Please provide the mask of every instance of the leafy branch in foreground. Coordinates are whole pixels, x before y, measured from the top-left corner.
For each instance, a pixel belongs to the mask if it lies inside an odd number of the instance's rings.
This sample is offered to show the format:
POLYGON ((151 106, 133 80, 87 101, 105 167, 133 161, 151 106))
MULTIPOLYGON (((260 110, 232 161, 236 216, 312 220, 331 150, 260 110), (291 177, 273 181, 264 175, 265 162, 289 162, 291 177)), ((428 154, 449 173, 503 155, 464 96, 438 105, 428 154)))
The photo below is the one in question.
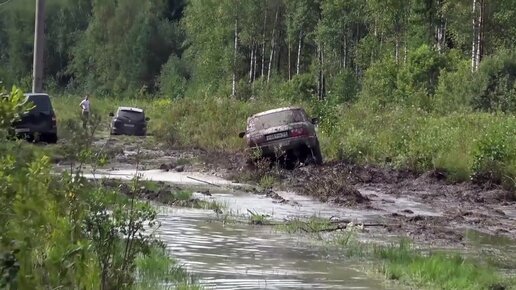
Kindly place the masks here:
MULTIPOLYGON (((147 203, 137 200, 135 196, 127 198, 116 191, 104 189, 84 178, 82 174, 83 165, 97 164, 102 155, 91 149, 92 139, 82 139, 82 146, 68 146, 70 159, 82 165, 60 175, 53 174, 50 159, 42 148, 21 142, 8 141, 1 144, 4 153, 0 157, 0 287, 8 289, 130 289, 136 287, 138 279, 138 270, 137 259, 146 257, 155 249, 165 249, 152 233, 157 226, 156 211, 147 203)), ((2 109, 0 119, 5 121, 15 115, 16 106, 3 106, 6 99, 2 98, 0 102, 2 109)), ((84 135, 74 137, 78 144, 84 135)), ((184 278, 173 282, 184 284, 184 278)), ((139 181, 135 180, 133 187, 137 187, 139 181)), ((167 279, 165 275, 160 278, 167 279)))

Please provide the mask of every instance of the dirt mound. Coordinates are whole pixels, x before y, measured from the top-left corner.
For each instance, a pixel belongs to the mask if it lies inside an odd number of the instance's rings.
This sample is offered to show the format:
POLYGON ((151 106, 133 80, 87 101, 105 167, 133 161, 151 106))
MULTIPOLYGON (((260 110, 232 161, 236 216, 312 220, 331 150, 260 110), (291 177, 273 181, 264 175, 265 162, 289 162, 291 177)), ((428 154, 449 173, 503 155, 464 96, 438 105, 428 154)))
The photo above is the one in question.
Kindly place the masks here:
POLYGON ((347 172, 332 171, 325 174, 310 175, 304 182, 304 186, 300 186, 300 192, 306 195, 314 196, 325 202, 330 201, 342 205, 351 206, 355 206, 368 203, 370 200, 359 192, 349 180, 349 176, 347 172))
POLYGON ((152 186, 150 187, 144 183, 140 184, 138 188, 133 188, 129 183, 112 180, 103 180, 102 184, 104 187, 118 190, 121 193, 125 195, 130 197, 134 196, 139 199, 150 200, 159 202, 165 204, 173 205, 175 201, 172 197, 174 196, 174 192, 180 191, 181 189, 165 183, 161 182, 152 183, 152 186))
POLYGON ((333 202, 340 205, 353 206, 361 204, 369 203, 370 199, 367 197, 361 194, 356 188, 350 186, 346 186, 341 188, 339 194, 331 199, 333 202))

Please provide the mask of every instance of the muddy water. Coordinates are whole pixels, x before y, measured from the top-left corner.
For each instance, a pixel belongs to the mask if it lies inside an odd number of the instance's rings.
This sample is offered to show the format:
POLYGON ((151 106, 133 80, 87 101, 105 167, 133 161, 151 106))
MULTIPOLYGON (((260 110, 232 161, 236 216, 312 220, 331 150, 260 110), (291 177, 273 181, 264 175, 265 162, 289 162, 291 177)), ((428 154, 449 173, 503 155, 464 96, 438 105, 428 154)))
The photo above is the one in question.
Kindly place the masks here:
MULTIPOLYGON (((213 211, 167 207, 159 206, 159 219, 162 224, 157 234, 166 244, 172 255, 176 258, 209 289, 399 289, 399 287, 391 287, 380 279, 373 279, 365 273, 369 266, 345 258, 338 250, 323 246, 307 239, 281 233, 270 227, 254 226, 241 223, 223 223, 213 211)), ((278 203, 267 197, 227 188, 231 183, 224 180, 192 173, 178 173, 154 171, 138 172, 143 178, 195 186, 206 186, 206 182, 210 182, 210 191, 212 195, 208 197, 198 194, 199 197, 221 202, 235 215, 246 213, 248 209, 263 214, 269 214, 274 219, 281 219, 289 217, 332 216, 362 220, 376 219, 375 213, 345 210, 314 201, 309 198, 286 192, 280 193, 289 203, 278 203)), ((96 173, 96 178, 103 177, 129 179, 134 176, 134 171, 118 171, 96 173)))
POLYGON ((160 230, 160 238, 165 241, 173 256, 179 259, 209 289, 389 289, 381 281, 372 279, 361 271, 364 266, 344 259, 336 252, 328 250, 291 236, 278 233, 268 228, 231 223, 227 224, 210 221, 210 213, 202 210, 192 210, 163 208, 159 217, 162 224, 160 230))

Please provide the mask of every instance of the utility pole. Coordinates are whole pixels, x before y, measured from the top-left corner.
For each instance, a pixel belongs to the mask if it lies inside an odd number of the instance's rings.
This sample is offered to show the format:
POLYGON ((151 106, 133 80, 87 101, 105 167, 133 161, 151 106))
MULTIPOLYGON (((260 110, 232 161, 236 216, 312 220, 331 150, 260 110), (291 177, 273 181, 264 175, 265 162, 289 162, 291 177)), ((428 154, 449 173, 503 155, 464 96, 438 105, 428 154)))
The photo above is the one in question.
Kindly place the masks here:
POLYGON ((33 62, 33 74, 32 93, 38 93, 42 92, 43 82, 43 70, 44 62, 43 64, 44 48, 45 40, 44 36, 45 16, 45 0, 36 0, 35 23, 34 43, 33 62))

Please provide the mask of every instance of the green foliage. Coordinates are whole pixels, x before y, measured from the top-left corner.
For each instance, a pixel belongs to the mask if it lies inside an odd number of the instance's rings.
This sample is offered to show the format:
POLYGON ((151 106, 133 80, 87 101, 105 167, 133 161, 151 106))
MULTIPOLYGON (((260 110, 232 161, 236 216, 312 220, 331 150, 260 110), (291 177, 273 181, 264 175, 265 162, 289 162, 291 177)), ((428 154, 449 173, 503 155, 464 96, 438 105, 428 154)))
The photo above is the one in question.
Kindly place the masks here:
POLYGON ((473 181, 480 183, 490 182, 499 183, 506 183, 509 187, 514 187, 512 178, 516 177, 516 169, 514 160, 516 159, 516 124, 496 124, 488 131, 476 142, 474 150, 473 177, 473 181))
POLYGON ((367 104, 373 108, 383 108, 389 104, 397 102, 396 98, 397 84, 397 77, 398 69, 393 59, 386 58, 373 64, 366 72, 363 81, 363 88, 361 92, 360 100, 367 104))
POLYGON ((136 265, 138 269, 138 277, 139 279, 133 289, 138 290, 153 290, 192 289, 202 289, 182 267, 178 265, 176 261, 170 258, 166 250, 160 247, 153 247, 150 251, 148 255, 139 255, 136 260, 136 265))
POLYGON ((164 96, 169 97, 173 99, 184 97, 187 89, 188 81, 190 78, 190 69, 184 60, 179 59, 176 55, 172 55, 164 66, 163 66, 159 80, 160 93, 164 96))
POLYGON ((319 232, 336 230, 336 225, 331 222, 330 220, 316 216, 313 216, 306 220, 297 218, 291 219, 277 226, 278 230, 284 231, 290 234, 301 233, 314 233, 318 236, 319 232))
POLYGON ((249 223, 253 225, 265 225, 270 223, 270 215, 264 214, 260 214, 254 211, 252 211, 248 209, 247 211, 249 214, 249 223))
POLYGON ((397 85, 400 102, 404 103, 428 110, 432 109, 433 101, 430 97, 434 94, 441 70, 446 66, 446 61, 443 57, 426 45, 422 45, 421 47, 409 53, 407 62, 402 68, 398 75, 397 85))
POLYGON ((472 106, 476 109, 491 111, 516 112, 516 54, 504 52, 498 55, 494 55, 484 60, 475 79, 476 85, 472 100, 472 106))
POLYGON ((313 98, 316 90, 315 78, 310 74, 302 74, 294 76, 290 81, 284 83, 275 94, 280 97, 286 100, 295 101, 307 101, 313 98))
POLYGON ((456 70, 442 71, 439 77, 438 86, 435 95, 435 101, 433 105, 435 110, 436 111, 444 114, 464 110, 468 110, 472 101, 473 91, 476 85, 474 81, 474 75, 471 71, 470 65, 471 65, 469 61, 459 60, 456 64, 456 70))
POLYGON ((415 287, 435 287, 441 289, 490 289, 497 286, 503 288, 503 279, 496 273, 494 269, 484 264, 479 264, 478 261, 471 261, 458 254, 433 253, 425 254, 420 252, 411 245, 409 241, 403 240, 399 244, 390 246, 378 246, 374 248, 373 255, 379 259, 381 264, 379 268, 382 273, 389 279, 396 280, 415 287))
MULTIPOLYGON (((73 168, 71 173, 56 175, 51 173, 52 166, 46 152, 38 147, 18 142, 5 141, 2 145, 2 155, 0 159, 0 256, 2 262, 0 283, 4 288, 17 289, 63 288, 68 289, 130 289, 136 280, 138 272, 137 257, 149 255, 151 249, 157 245, 157 241, 152 232, 156 225, 156 213, 149 204, 135 200, 135 196, 128 198, 124 197, 118 192, 104 190, 81 177, 81 167, 73 168)), ((71 152, 70 157, 84 164, 94 165, 101 157, 87 146, 74 145, 75 153, 71 152)), ((3 104, 0 119, 4 122, 12 117, 18 108, 16 104, 7 103, 17 99, 20 95, 19 91, 13 90, 11 94, 1 91, 3 104)), ((91 144, 91 136, 89 140, 75 139, 80 144, 91 144)), ((138 187, 138 180, 135 180, 134 187, 138 187)), ((184 279, 174 281, 183 283, 184 279)), ((84 139, 89 136, 81 135, 84 139)))
POLYGON ((161 72, 161 67, 169 58, 172 52, 180 53, 179 46, 175 41, 181 42, 182 34, 179 27, 168 21, 165 17, 162 9, 167 9, 163 1, 150 2, 132 1, 119 2, 110 0, 108 1, 93 1, 92 18, 84 34, 77 43, 73 50, 74 57, 70 69, 77 79, 87 90, 104 94, 108 92, 127 93, 133 95, 135 91, 153 90, 155 78, 161 72))
POLYGON ((0 85, 0 137, 4 137, 13 122, 19 119, 21 113, 28 109, 29 104, 23 106, 23 102, 25 99, 23 93, 20 89, 13 86, 12 91, 8 92, 0 85))
POLYGON ((328 85, 328 97, 334 104, 347 103, 352 103, 356 100, 360 87, 358 80, 355 74, 349 70, 345 70, 340 72, 334 77, 330 81, 328 85))

